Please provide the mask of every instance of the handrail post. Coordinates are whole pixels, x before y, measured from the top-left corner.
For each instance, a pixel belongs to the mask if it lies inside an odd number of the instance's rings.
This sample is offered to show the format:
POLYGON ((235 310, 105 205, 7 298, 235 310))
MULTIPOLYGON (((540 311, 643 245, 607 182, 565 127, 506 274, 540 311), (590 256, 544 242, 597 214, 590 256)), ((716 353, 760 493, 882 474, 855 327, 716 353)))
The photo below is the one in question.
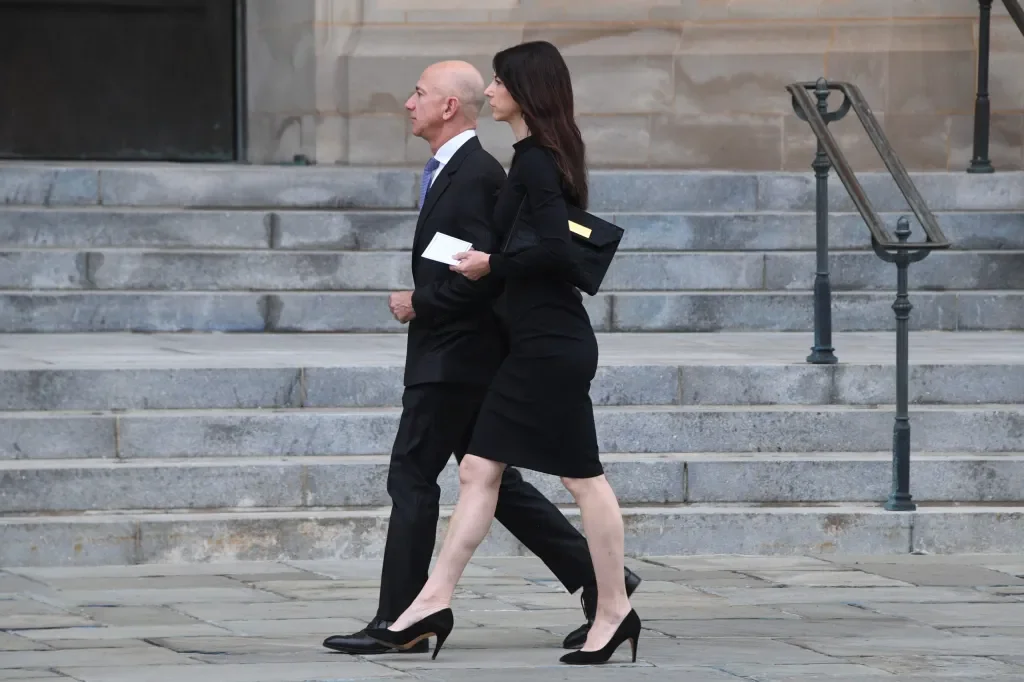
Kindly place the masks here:
MULTIPOLYGON (((807 358, 807 363, 818 364, 836 364, 839 360, 834 354, 832 343, 832 319, 831 290, 829 266, 829 231, 828 178, 831 165, 822 142, 818 139, 816 155, 812 165, 816 178, 816 272, 814 284, 814 345, 811 353, 807 358)), ((828 120, 828 100, 830 92, 827 82, 824 78, 819 78, 816 85, 817 108, 823 119, 828 120)))
POLYGON ((974 125, 973 157, 967 173, 993 173, 994 169, 989 158, 990 121, 989 76, 989 67, 992 0, 979 0, 980 9, 977 90, 975 108, 974 125))
MULTIPOLYGON (((893 471, 892 490, 884 508, 890 511, 914 511, 916 507, 910 492, 910 480, 911 432, 908 403, 909 381, 909 316, 913 306, 909 301, 908 288, 908 268, 914 257, 910 251, 900 251, 893 255, 897 269, 897 297, 892 307, 895 312, 897 324, 896 381, 896 412, 893 436, 893 471)), ((911 233, 908 218, 900 217, 895 234, 899 242, 906 242, 911 233)))

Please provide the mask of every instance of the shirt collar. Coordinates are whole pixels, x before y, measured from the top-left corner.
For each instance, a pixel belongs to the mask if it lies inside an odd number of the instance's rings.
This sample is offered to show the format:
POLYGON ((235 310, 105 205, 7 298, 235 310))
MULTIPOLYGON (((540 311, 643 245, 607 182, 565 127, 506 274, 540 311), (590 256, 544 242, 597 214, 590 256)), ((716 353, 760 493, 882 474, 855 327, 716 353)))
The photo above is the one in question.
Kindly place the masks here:
POLYGON ((441 165, 447 164, 459 149, 469 140, 477 135, 476 130, 467 130, 455 136, 440 147, 434 157, 441 165))

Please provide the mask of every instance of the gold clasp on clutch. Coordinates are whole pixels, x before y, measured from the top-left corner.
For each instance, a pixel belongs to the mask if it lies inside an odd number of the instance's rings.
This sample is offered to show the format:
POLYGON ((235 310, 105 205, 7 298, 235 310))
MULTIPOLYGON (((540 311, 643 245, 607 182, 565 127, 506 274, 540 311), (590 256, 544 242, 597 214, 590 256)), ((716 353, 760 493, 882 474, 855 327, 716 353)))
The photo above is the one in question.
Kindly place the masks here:
POLYGON ((575 222, 570 220, 569 223, 569 227, 570 231, 581 236, 586 239, 590 238, 592 234, 592 230, 581 225, 575 222))

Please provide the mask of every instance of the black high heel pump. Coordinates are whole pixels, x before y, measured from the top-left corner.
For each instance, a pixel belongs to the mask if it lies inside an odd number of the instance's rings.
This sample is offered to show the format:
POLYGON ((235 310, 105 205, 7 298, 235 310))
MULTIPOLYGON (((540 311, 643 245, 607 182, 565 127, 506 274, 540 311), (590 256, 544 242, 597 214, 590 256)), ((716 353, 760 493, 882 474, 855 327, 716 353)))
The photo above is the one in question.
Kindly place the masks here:
POLYGON ((627 640, 631 642, 632 654, 632 662, 636 663, 638 641, 642 626, 641 621, 634 609, 624 618, 607 644, 599 650, 593 651, 575 651, 562 656, 560 661, 567 664, 582 665, 599 664, 606 663, 621 644, 627 640))
POLYGON ((432 658, 435 659, 454 626, 454 617, 451 608, 445 608, 430 615, 400 631, 394 631, 384 628, 369 628, 365 630, 367 636, 383 645, 400 650, 407 650, 423 640, 433 636, 437 639, 432 658))

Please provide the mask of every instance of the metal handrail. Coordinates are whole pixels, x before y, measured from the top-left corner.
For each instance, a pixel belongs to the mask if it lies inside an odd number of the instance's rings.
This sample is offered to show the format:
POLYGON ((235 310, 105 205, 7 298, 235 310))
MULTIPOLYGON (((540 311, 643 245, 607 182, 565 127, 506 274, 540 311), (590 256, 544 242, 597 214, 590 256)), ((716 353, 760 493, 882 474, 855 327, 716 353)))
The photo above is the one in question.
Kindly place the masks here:
POLYGON ((828 250, 828 172, 833 166, 871 233, 872 247, 876 256, 897 266, 897 293, 893 308, 896 319, 896 410, 893 434, 893 468, 892 489, 884 508, 891 511, 912 511, 917 509, 910 493, 909 348, 909 316, 913 307, 909 300, 908 271, 910 264, 921 260, 936 250, 948 248, 950 244, 885 136, 874 115, 857 87, 848 83, 830 83, 823 78, 813 83, 798 83, 787 86, 797 116, 809 124, 817 139, 817 152, 812 165, 816 178, 816 212, 817 220, 816 249, 817 269, 814 284, 814 346, 806 361, 816 364, 834 364, 838 362, 832 346, 831 297, 828 250), (842 119, 850 110, 854 111, 904 197, 925 231, 925 241, 910 242, 911 231, 909 219, 905 216, 898 218, 894 240, 875 209, 827 125, 842 119), (844 99, 837 111, 829 112, 828 99, 832 90, 844 94, 844 99))
POLYGON ((1024 35, 1024 10, 1017 0, 1003 0, 1003 3, 1011 17, 1023 35, 1024 35))
POLYGON ((859 89, 853 84, 842 82, 826 82, 820 79, 815 83, 798 83, 787 86, 798 117, 807 122, 822 145, 825 153, 871 232, 873 242, 884 249, 899 250, 939 249, 949 248, 950 244, 908 173, 885 136, 878 122, 859 89), (810 91, 820 90, 823 84, 827 89, 841 92, 845 99, 836 115, 836 120, 841 119, 850 108, 854 111, 897 185, 925 232, 925 242, 909 242, 892 238, 838 145, 815 101, 811 98, 810 91))
MULTIPOLYGON (((994 0, 979 0, 980 13, 978 39, 977 92, 976 96, 974 118, 973 153, 967 173, 994 173, 989 153, 991 106, 989 96, 989 74, 991 31, 991 11, 994 0)), ((1004 5, 1020 32, 1024 35, 1024 9, 1017 0, 1003 0, 1004 5)))

